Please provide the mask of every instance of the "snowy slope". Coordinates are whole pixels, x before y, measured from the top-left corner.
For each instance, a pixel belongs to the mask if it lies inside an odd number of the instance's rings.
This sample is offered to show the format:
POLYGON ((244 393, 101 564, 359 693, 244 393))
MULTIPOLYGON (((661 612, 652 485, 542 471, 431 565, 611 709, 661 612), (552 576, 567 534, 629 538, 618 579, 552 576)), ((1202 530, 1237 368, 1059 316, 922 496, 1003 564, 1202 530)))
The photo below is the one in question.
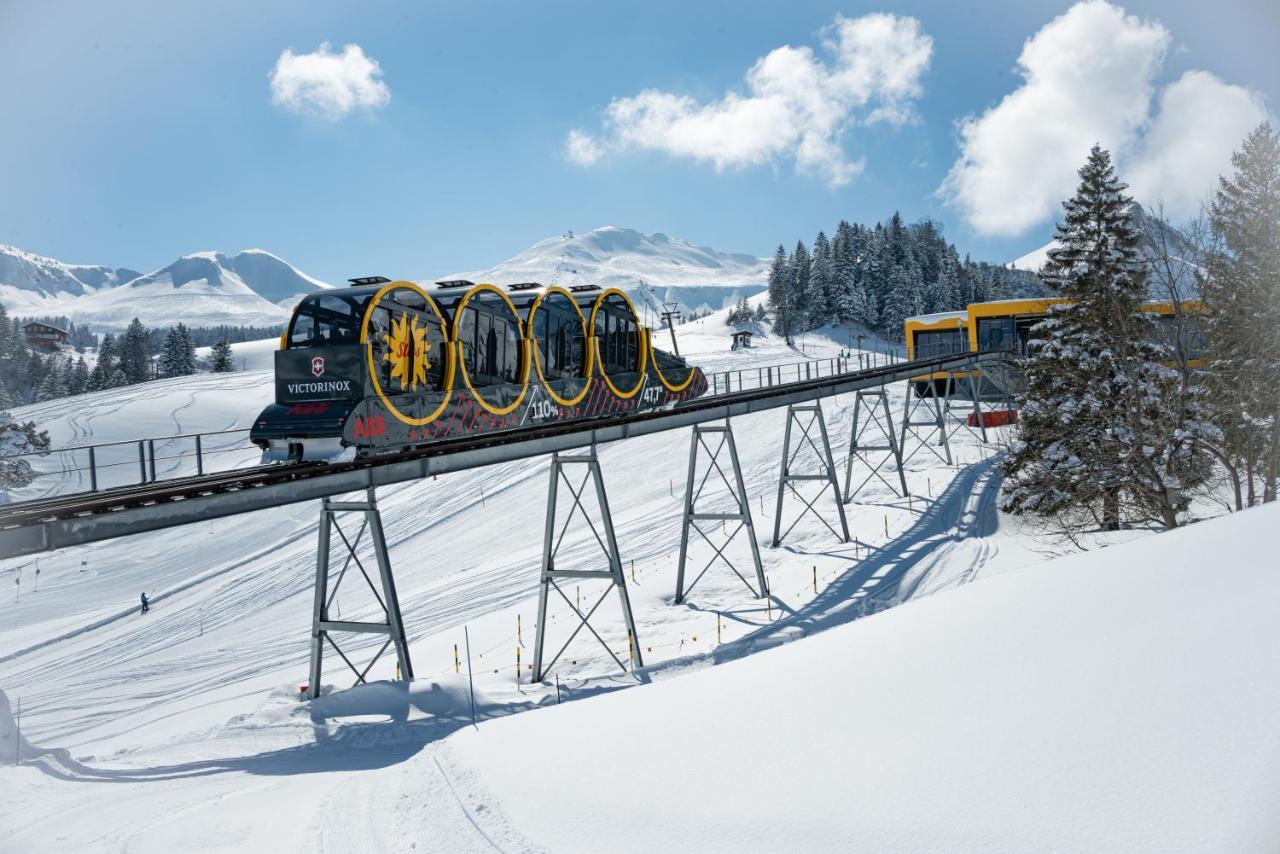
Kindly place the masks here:
POLYGON ((272 325, 285 322, 294 304, 304 295, 328 286, 262 249, 249 249, 232 256, 217 252, 198 252, 187 255, 165 267, 145 275, 123 270, 71 265, 0 245, 0 300, 12 315, 64 315, 78 323, 87 323, 98 329, 121 329, 135 316, 150 326, 169 326, 181 321, 189 325, 272 325))
POLYGON ((1014 269, 1023 270, 1031 272, 1038 272, 1048 259, 1048 253, 1058 245, 1055 240, 1050 242, 1010 262, 1008 266, 1014 269))
MULTIPOLYGON (((1143 743, 1097 771, 1115 811, 1102 813, 1070 750, 1106 738, 1099 715, 1082 710, 1078 728, 1042 708, 1055 690, 1070 709, 1097 700, 1086 677, 1110 656, 1132 682, 1116 703, 1149 686, 1155 701, 1145 721, 1177 751, 1195 718, 1161 680, 1168 668, 1132 674, 1158 634, 1202 643, 1229 606, 1237 623, 1200 654, 1169 646, 1168 666, 1184 660, 1188 683, 1223 690, 1201 664, 1215 651, 1225 659, 1221 676, 1258 691, 1275 680, 1241 679, 1275 643, 1238 644, 1237 632, 1264 638, 1253 617, 1275 597, 1258 574, 1220 549, 1201 587, 1176 574, 1164 598, 1134 588, 1164 589, 1145 569, 1132 585, 1075 568, 1049 587, 975 584, 966 600, 947 592, 993 575, 1039 580, 1043 546, 994 510, 999 483, 990 447, 960 429, 950 467, 916 444, 907 468, 914 498, 900 500, 874 478, 847 508, 856 543, 840 544, 810 516, 777 548, 760 549, 774 599, 766 608, 721 564, 706 572, 683 607, 671 603, 688 435, 681 432, 632 439, 599 449, 652 687, 637 686, 584 631, 556 667, 560 685, 515 684, 515 650, 530 663, 547 473, 545 459, 528 460, 381 489, 379 495, 418 678, 411 691, 384 682, 344 692, 351 679, 331 654, 323 681, 340 689, 310 705, 295 702, 296 686, 305 680, 317 509, 311 503, 51 553, 36 559, 1 560, 0 637, 0 688, 21 712, 28 765, 0 769, 0 848, 162 851, 195 847, 244 850, 527 850, 615 849, 646 812, 688 836, 686 844, 646 827, 629 844, 654 848, 765 848, 790 828, 790 848, 849 847, 851 826, 867 826, 867 849, 921 848, 921 834, 955 826, 955 849, 997 848, 1043 817, 1045 782, 1010 766, 1020 750, 1036 765, 1070 769, 1060 815, 1112 821, 1124 805, 1145 809, 1171 785, 1248 805, 1258 774, 1239 764, 1239 750, 1213 740, 1218 763, 1138 793, 1113 785, 1143 754, 1143 743), (454 674, 454 646, 465 650, 463 626, 468 628, 482 723, 474 735, 453 734, 468 721, 465 674, 454 674), (1012 717, 1045 713, 1062 742, 1010 727, 1012 717), (527 737, 554 742, 562 752, 526 780, 524 750, 546 757, 527 737), (656 746, 644 733, 671 733, 675 706, 692 736, 656 746), (1017 783, 1030 794, 1025 820, 1006 814, 1017 783), (1141 630, 1131 648, 1115 641, 1119 613, 1141 630), (482 743, 492 732, 512 762, 508 773, 482 743), (594 749, 608 730, 627 767, 594 749), (879 611, 923 597, 962 604, 879 611), (135 613, 141 589, 156 603, 145 619, 135 613), (604 795, 613 797, 602 819, 587 814, 604 795), (574 781, 589 752, 600 768, 574 781), (701 826, 674 815, 676 796, 701 826), (580 841, 548 826, 583 827, 580 841), (611 825, 620 829, 609 845, 598 844, 611 825)), ((17 413, 50 428, 55 445, 246 425, 270 394, 268 372, 161 380, 125 390, 24 407, 17 413)), ((733 422, 750 504, 762 542, 768 536, 776 494, 783 412, 762 412, 733 422)), ((730 352, 722 314, 678 328, 682 350, 709 370, 749 370, 802 357, 763 329, 754 350, 730 352)), ((340 619, 371 619, 376 607, 354 571, 334 600, 340 619)), ((848 444, 853 400, 847 396, 823 403, 838 465, 848 444)), ((596 546, 585 529, 566 538, 560 567, 593 567, 596 546)), ((627 648, 613 599, 592 620, 617 655, 627 648)), ((1250 739, 1259 763, 1273 756, 1241 710, 1224 721, 1224 732, 1250 739)), ((563 642, 574 624, 567 605, 555 602, 549 620, 552 642, 563 642)), ((812 356, 835 353, 847 334, 839 330, 803 341, 812 356)), ((1085 848, 1059 823, 1060 835, 1015 848, 1085 848)), ((1244 842, 1239 806, 1211 829, 1244 842)), ((364 662, 378 646, 370 636, 343 647, 364 662)), ((601 591, 589 581, 565 590, 589 605, 601 591)), ((696 570, 714 555, 699 541, 690 557, 696 570)), ((388 679, 394 665, 384 657, 369 678, 388 679)), ((740 567, 747 553, 739 538, 727 551, 740 567)), ((728 497, 718 489, 706 506, 723 507, 728 497)), ((801 506, 787 497, 785 525, 801 506)), ((1244 709, 1260 700, 1236 689, 1244 709)), ((815 505, 834 521, 830 500, 815 505)))
POLYGON ((708 247, 701 247, 662 233, 647 235, 629 228, 606 226, 581 234, 569 234, 545 239, 500 264, 484 270, 453 274, 442 278, 501 283, 536 281, 566 285, 585 284, 622 288, 654 309, 671 300, 689 309, 720 309, 735 302, 742 296, 759 292, 767 281, 768 260, 746 254, 722 252, 708 247))

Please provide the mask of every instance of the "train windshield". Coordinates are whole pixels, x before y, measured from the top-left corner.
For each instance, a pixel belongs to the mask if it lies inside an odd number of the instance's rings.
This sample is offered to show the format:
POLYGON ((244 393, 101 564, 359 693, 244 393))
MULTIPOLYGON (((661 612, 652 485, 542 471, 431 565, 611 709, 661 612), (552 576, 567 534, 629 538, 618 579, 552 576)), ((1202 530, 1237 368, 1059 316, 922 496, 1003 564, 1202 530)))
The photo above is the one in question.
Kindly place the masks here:
POLYGON ((308 297, 298 308, 289 331, 287 347, 293 349, 358 343, 363 315, 369 296, 325 294, 308 297))

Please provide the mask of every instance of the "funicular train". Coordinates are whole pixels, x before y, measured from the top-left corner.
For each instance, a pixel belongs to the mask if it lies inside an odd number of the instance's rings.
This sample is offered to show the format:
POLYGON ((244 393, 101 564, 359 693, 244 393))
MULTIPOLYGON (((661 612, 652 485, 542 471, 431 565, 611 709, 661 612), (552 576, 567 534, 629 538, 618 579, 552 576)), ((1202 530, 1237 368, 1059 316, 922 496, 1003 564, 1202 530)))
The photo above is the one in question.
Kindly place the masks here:
POLYGON ((275 355, 275 400, 255 420, 249 438, 263 450, 263 461, 335 460, 398 451, 436 441, 524 426, 596 418, 670 407, 706 393, 707 381, 701 370, 656 347, 625 292, 590 285, 567 288, 530 282, 501 286, 460 281, 442 281, 430 292, 413 283, 372 277, 352 280, 352 287, 309 294, 296 308, 275 355))
MULTIPOLYGON (((908 360, 968 352, 1003 351, 1025 356, 1032 328, 1047 317, 1052 306, 1068 302, 1063 298, 1003 300, 969 304, 965 310, 910 317, 903 324, 908 360)), ((1199 301, 1185 300, 1178 306, 1168 301, 1146 303, 1139 308, 1142 312, 1154 315, 1158 337, 1188 358, 1190 367, 1197 367, 1203 340, 1195 319, 1202 309, 1199 301)), ((978 394, 982 400, 1002 399, 1019 390, 1017 377, 1013 372, 985 373, 958 371, 942 371, 911 378, 917 394, 923 396, 948 394, 952 396, 972 397, 970 378, 977 380, 978 394)))

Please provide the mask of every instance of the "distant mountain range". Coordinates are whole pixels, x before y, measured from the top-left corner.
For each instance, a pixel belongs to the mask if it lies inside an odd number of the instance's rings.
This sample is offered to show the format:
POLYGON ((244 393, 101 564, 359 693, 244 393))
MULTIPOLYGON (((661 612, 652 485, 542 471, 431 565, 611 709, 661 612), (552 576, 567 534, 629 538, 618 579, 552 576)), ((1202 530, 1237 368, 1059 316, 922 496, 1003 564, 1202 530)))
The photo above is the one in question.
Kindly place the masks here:
POLYGON ((657 311, 663 302, 676 302, 686 309, 719 309, 732 304, 742 297, 761 292, 767 283, 769 260, 742 253, 727 253, 659 233, 647 235, 635 230, 616 226, 606 226, 583 233, 571 233, 542 240, 513 257, 489 269, 453 274, 444 278, 503 283, 534 281, 567 285, 594 284, 603 288, 616 287, 627 291, 633 299, 657 311))
POLYGON ((167 326, 182 322, 195 326, 228 325, 266 326, 285 322, 294 304, 303 296, 328 286, 270 253, 255 248, 231 256, 217 252, 198 252, 183 256, 166 267, 144 275, 130 269, 68 264, 0 243, 0 300, 11 315, 60 315, 98 329, 121 329, 135 316, 150 326, 167 326))
MULTIPOLYGON (((209 251, 191 253, 156 271, 144 274, 128 268, 69 264, 0 243, 0 301, 12 316, 59 316, 103 330, 124 328, 135 315, 149 326, 169 326, 181 321, 191 326, 232 325, 266 326, 285 323, 299 298, 329 286, 267 251, 252 248, 233 255, 209 251)), ((490 269, 438 277, 504 284, 525 281, 624 288, 641 305, 656 310, 665 302, 677 302, 685 309, 721 308, 764 289, 768 261, 751 255, 725 253, 662 234, 646 235, 630 229, 610 226, 583 233, 549 238, 490 269)))

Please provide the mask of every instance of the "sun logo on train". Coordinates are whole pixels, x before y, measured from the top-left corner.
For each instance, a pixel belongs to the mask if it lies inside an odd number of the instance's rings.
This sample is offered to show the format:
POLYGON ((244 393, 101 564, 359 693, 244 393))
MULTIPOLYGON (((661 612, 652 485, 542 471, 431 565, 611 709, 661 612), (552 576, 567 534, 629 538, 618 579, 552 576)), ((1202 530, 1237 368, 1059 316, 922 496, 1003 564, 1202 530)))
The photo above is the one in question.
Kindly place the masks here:
POLYGON ((431 346, 427 339, 427 327, 418 325, 418 318, 404 313, 398 321, 392 320, 390 334, 383 336, 388 348, 384 359, 392 365, 391 379, 399 380, 401 388, 415 389, 419 383, 425 383, 427 369, 431 366, 428 357, 431 346))

